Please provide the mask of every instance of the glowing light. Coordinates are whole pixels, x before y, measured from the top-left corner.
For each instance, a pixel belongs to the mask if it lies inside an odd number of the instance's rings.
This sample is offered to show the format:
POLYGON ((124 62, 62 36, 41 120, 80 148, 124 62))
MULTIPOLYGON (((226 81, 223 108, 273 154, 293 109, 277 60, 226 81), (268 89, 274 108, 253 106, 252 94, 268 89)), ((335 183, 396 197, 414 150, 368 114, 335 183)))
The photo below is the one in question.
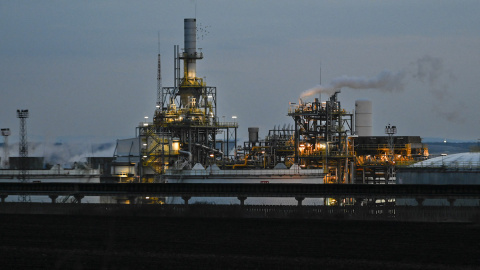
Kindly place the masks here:
POLYGON ((172 145, 172 150, 174 151, 178 151, 180 149, 179 144, 179 142, 173 142, 172 145))

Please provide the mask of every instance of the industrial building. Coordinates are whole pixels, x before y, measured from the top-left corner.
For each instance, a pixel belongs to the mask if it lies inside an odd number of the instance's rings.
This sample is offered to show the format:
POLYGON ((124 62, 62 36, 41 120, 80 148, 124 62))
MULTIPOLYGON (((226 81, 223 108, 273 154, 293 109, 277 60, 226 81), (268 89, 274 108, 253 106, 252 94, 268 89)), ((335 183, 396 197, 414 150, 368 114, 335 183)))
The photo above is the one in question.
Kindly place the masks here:
MULTIPOLYGON (((468 152, 449 155, 444 154, 437 157, 433 158, 404 167, 397 173, 396 184, 417 184, 440 185, 476 185, 480 184, 480 152, 468 152)), ((434 205, 469 206, 479 206, 479 199, 459 199, 451 198, 449 199, 421 199, 420 201, 412 199, 397 199, 397 205, 417 205, 420 203, 425 206, 434 205)))
POLYGON ((259 138, 259 128, 253 127, 248 128, 249 140, 241 145, 237 142, 238 123, 221 121, 217 115, 217 88, 206 84, 205 80, 197 75, 196 63, 204 57, 202 52, 196 48, 196 19, 184 19, 184 47, 181 51, 178 45, 174 46, 174 87, 162 87, 161 58, 158 54, 157 87, 157 106, 153 113, 153 121, 148 121, 148 117, 136 127, 136 138, 118 141, 111 173, 120 182, 234 182, 263 183, 278 182, 311 183, 386 183, 394 181, 396 166, 410 164, 428 158, 428 149, 419 136, 395 136, 396 127, 387 125, 386 136, 372 136, 372 103, 367 100, 357 100, 355 110, 350 112, 341 107, 339 99, 340 89, 323 101, 316 98, 311 102, 300 100, 296 103, 291 103, 287 115, 292 118, 293 124, 274 126, 264 138, 259 138))

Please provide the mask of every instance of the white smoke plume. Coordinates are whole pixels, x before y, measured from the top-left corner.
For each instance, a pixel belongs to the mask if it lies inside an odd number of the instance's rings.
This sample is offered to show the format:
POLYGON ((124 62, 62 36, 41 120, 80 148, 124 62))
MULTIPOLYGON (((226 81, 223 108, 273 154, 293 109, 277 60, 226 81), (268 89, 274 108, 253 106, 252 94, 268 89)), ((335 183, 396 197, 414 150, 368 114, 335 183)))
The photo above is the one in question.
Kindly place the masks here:
POLYGON ((391 92, 402 91, 404 88, 404 80, 406 73, 405 71, 394 73, 387 71, 383 71, 376 76, 371 78, 361 77, 344 76, 338 77, 332 80, 329 85, 325 86, 320 85, 314 88, 308 90, 302 93, 300 97, 302 99, 311 95, 324 93, 329 95, 333 95, 338 89, 345 87, 355 89, 377 89, 386 92, 391 92))
POLYGON ((443 60, 437 57, 433 57, 429 55, 426 55, 418 59, 415 62, 411 63, 411 73, 413 78, 418 81, 427 85, 428 90, 437 102, 437 103, 432 109, 436 114, 449 121, 454 122, 456 121, 461 122, 466 121, 460 110, 465 107, 461 101, 455 101, 455 96, 450 91, 450 84, 457 80, 455 75, 449 70, 444 67, 443 60), (451 104, 457 103, 456 105, 447 107, 437 105, 448 101, 451 104))
POLYGON ((302 99, 317 94, 326 94, 330 96, 344 87, 354 89, 376 89, 385 92, 396 92, 404 90, 405 82, 408 74, 411 81, 417 81, 425 85, 430 93, 438 103, 434 105, 433 110, 440 116, 450 121, 459 121, 461 122, 465 120, 460 111, 463 107, 462 102, 456 102, 458 104, 447 109, 443 106, 437 105, 448 101, 450 103, 454 102, 454 96, 449 90, 451 83, 457 80, 453 73, 444 67, 443 59, 426 55, 412 62, 408 68, 396 73, 386 71, 380 72, 377 76, 369 78, 363 77, 345 76, 341 76, 334 79, 327 85, 319 85, 303 92, 299 98, 302 99))
POLYGON ((330 86, 330 87, 319 85, 315 87, 305 91, 301 94, 300 98, 303 99, 310 96, 317 94, 324 94, 324 93, 330 96, 334 94, 336 90, 335 88, 330 86))
MULTIPOLYGON (((87 142, 66 142, 62 143, 36 142, 28 142, 28 155, 31 157, 44 157, 44 162, 51 164, 70 165, 76 162, 85 162, 87 157, 113 157, 114 151, 116 144, 111 142, 99 142, 95 143, 87 142)), ((18 148, 18 143, 9 144, 8 150, 10 157, 19 157, 18 148)), ((1 157, 3 161, 4 144, 0 149, 1 157)))
POLYGON ((449 84, 456 81, 456 78, 451 71, 445 69, 443 63, 443 59, 426 55, 412 63, 413 68, 411 72, 414 79, 427 84, 429 90, 434 96, 436 98, 442 101, 447 98, 451 97, 449 90, 449 84))

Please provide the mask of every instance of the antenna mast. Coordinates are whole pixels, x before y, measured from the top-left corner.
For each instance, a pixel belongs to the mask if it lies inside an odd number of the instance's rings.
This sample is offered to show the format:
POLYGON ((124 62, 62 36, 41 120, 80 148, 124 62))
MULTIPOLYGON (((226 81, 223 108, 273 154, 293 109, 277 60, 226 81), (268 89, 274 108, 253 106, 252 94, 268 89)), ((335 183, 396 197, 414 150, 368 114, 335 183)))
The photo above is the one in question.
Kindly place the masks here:
MULTIPOLYGON (((319 80, 319 84, 321 87, 322 81, 322 66, 320 61, 320 65, 319 80)), ((321 93, 319 93, 319 100, 321 103, 321 93)))
POLYGON ((160 32, 158 32, 158 49, 157 76, 157 109, 159 109, 162 107, 164 107, 164 104, 162 104, 162 95, 163 97, 162 88, 161 68, 161 63, 160 44, 160 32))

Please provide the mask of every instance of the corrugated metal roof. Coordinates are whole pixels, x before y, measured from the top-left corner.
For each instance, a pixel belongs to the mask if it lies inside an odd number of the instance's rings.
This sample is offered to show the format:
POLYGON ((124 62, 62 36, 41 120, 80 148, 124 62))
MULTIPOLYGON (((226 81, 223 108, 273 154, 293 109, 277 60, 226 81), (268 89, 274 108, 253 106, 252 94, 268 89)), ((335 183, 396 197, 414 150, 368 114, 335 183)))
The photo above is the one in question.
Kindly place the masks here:
POLYGON ((459 168, 480 168, 480 152, 467 152, 465 153, 461 153, 449 155, 441 156, 413 164, 411 167, 436 167, 459 168))

